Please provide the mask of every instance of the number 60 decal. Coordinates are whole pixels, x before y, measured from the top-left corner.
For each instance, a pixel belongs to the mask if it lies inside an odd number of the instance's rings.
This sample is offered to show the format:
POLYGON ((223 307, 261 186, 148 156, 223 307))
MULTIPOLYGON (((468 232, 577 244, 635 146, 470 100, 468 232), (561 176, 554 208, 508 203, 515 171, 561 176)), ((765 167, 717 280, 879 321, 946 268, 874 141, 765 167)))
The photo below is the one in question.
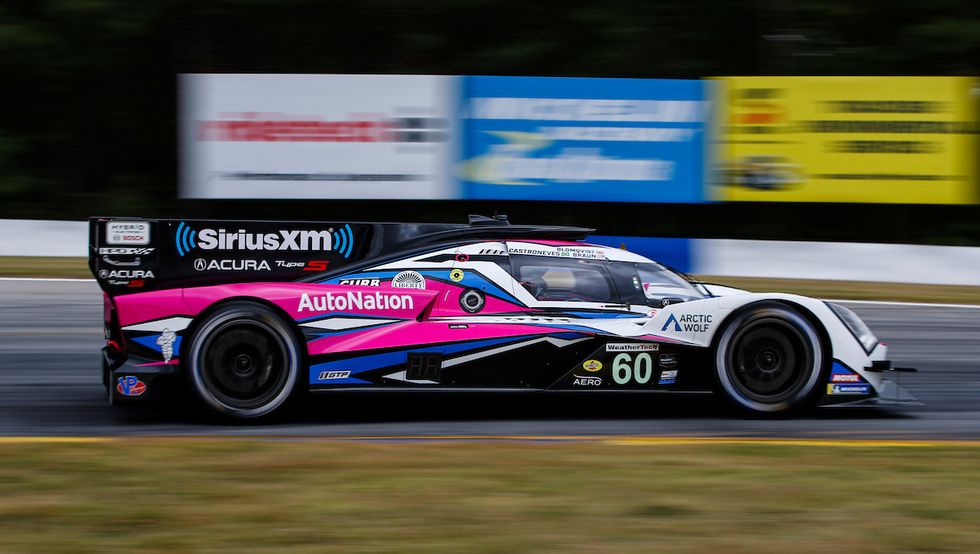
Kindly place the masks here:
POLYGON ((620 385, 627 384, 632 380, 641 385, 649 382, 652 376, 653 370, 653 364, 651 355, 647 353, 638 353, 634 361, 629 353, 621 353, 616 356, 613 361, 612 372, 613 380, 620 385))

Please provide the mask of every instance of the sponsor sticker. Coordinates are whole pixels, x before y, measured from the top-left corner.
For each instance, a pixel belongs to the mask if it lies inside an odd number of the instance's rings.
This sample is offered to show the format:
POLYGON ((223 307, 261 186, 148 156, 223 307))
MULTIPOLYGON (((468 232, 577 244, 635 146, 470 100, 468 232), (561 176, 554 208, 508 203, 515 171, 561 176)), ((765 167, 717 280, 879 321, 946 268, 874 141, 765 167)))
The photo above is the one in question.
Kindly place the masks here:
POLYGON ((145 383, 134 376, 124 376, 118 378, 116 388, 117 392, 124 396, 131 397, 140 396, 145 393, 147 387, 145 383))
POLYGON ((386 310, 414 309, 414 300, 411 295, 403 294, 388 294, 378 291, 371 293, 364 293, 359 290, 345 293, 334 294, 329 292, 325 294, 312 296, 307 293, 302 293, 300 299, 297 311, 302 312, 306 311, 315 312, 336 312, 348 310, 363 310, 367 311, 386 310))
POLYGON ((582 364, 583 369, 590 372, 597 372, 602 369, 603 365, 600 361, 593 359, 589 359, 582 364))
POLYGON ((460 282, 465 276, 464 272, 460 269, 453 269, 449 275, 450 279, 455 282, 460 282))
POLYGON ((658 382, 659 385, 669 385, 674 384, 677 376, 678 370, 666 370, 661 372, 658 382))
POLYGON ((424 277, 418 272, 409 270, 400 272, 393 277, 390 284, 392 288, 404 288, 424 290, 426 289, 426 283, 424 277))
POLYGON ((603 380, 599 377, 591 376, 584 376, 574 375, 575 379, 573 381, 573 386, 593 386, 591 387, 601 386, 603 380))
POLYGON ((642 352, 659 351, 659 344, 641 343, 606 343, 606 352, 642 352))
POLYGON ((368 278, 361 278, 357 279, 343 279, 339 280, 339 285, 367 286, 375 287, 380 286, 380 279, 368 278))
POLYGON ((250 232, 243 228, 235 229, 215 228, 211 227, 195 228, 183 221, 178 224, 175 234, 175 244, 178 254, 182 257, 194 249, 232 251, 335 251, 346 258, 350 257, 355 241, 352 229, 348 223, 338 229, 280 229, 274 232, 260 233, 250 232))
POLYGON ((332 370, 330 371, 324 371, 319 373, 318 380, 330 380, 345 379, 349 377, 352 371, 348 370, 332 370))
POLYGON ((102 279, 109 279, 114 280, 121 279, 126 280, 137 279, 142 280, 155 278, 152 270, 131 270, 127 269, 111 270, 104 269, 99 271, 99 277, 102 279))
POLYGON ((831 377, 831 381, 835 383, 860 383, 861 379, 859 375, 855 374, 833 374, 831 377))
POLYGON ((832 395, 863 395, 870 394, 871 390, 871 386, 868 384, 858 384, 854 385, 840 384, 827 384, 827 394, 832 395))
POLYGON ((99 255, 126 255, 139 256, 152 254, 155 250, 155 248, 125 247, 103 247, 98 250, 99 255))
MULTIPOLYGON (((250 260, 234 259, 215 259, 207 260, 199 258, 194 261, 194 269, 198 271, 271 271, 271 267, 266 260, 250 260)), ((298 262, 300 266, 303 262, 298 262)))
POLYGON ((157 345, 161 347, 161 352, 165 363, 169 363, 173 355, 173 346, 176 340, 176 334, 168 328, 164 328, 164 329, 160 336, 155 341, 157 345))
POLYGON ((660 331, 668 331, 668 327, 675 332, 703 333, 708 331, 713 320, 713 315, 709 314, 683 314, 678 317, 674 314, 670 314, 667 320, 662 327, 660 331))
POLYGON ((468 329, 468 324, 449 324, 448 327, 450 329, 468 329))
POLYGON ((106 243, 110 245, 147 245, 150 241, 150 226, 149 222, 137 222, 111 221, 106 224, 106 243))
POLYGON ((678 356, 675 354, 661 354, 658 359, 658 363, 661 368, 667 369, 671 369, 677 366, 678 362, 678 356))

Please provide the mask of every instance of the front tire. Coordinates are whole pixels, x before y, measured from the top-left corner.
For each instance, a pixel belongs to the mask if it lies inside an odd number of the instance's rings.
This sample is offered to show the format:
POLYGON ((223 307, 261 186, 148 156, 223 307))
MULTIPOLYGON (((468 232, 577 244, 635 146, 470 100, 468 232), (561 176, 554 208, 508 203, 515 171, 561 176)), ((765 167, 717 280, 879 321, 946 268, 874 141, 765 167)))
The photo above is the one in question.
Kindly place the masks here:
POLYGON ((190 387, 206 407, 219 414, 237 419, 253 419, 267 416, 281 409, 287 402, 297 387, 301 362, 301 356, 294 333, 287 323, 268 307, 250 302, 235 302, 222 307, 207 317, 193 333, 188 349, 188 380, 190 387))
POLYGON ((825 355, 820 336, 812 324, 796 310, 778 303, 756 305, 736 314, 727 324, 721 334, 715 350, 715 374, 720 391, 739 409, 756 415, 784 415, 810 406, 816 398, 824 371, 825 355))

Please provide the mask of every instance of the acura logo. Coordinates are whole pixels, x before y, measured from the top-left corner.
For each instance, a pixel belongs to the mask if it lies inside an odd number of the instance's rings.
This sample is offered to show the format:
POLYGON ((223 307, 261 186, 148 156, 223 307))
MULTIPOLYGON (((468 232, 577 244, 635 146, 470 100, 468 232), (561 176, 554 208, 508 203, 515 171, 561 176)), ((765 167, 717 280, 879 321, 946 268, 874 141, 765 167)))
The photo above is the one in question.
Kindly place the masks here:
POLYGON ((206 260, 202 259, 203 258, 199 258, 195 260, 194 265, 194 269, 198 271, 204 271, 206 268, 207 264, 206 260))

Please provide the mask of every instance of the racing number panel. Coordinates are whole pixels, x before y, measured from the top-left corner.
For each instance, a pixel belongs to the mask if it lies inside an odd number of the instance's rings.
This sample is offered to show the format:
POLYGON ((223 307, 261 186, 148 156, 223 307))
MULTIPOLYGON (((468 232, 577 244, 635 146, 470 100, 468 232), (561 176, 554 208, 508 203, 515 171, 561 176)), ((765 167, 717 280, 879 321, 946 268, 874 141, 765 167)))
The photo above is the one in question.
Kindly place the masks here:
POLYGON ((703 370, 704 354, 690 347, 668 343, 632 342, 605 336, 597 347, 551 385, 549 390, 660 390, 703 389, 709 385, 703 370))

